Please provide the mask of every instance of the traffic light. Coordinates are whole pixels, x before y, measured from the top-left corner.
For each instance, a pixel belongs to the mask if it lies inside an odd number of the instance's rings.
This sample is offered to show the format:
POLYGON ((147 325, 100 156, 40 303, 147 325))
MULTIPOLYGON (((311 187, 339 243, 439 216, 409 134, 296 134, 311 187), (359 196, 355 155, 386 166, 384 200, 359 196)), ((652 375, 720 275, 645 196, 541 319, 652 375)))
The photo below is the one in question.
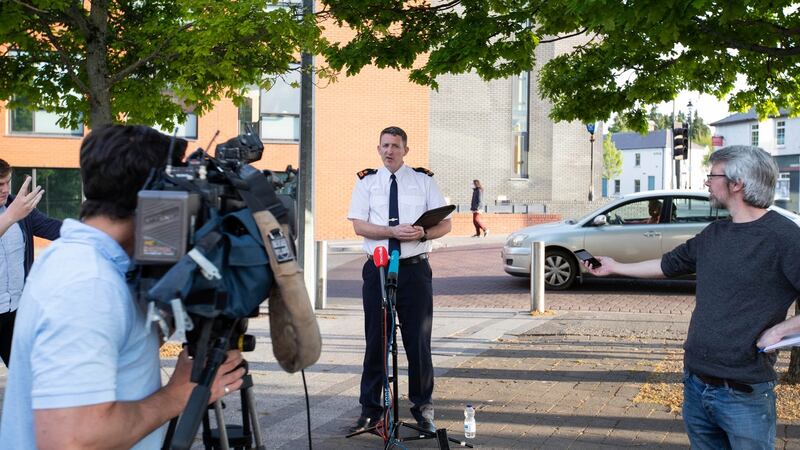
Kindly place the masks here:
POLYGON ((688 123, 675 122, 673 129, 673 158, 676 160, 688 159, 688 123))

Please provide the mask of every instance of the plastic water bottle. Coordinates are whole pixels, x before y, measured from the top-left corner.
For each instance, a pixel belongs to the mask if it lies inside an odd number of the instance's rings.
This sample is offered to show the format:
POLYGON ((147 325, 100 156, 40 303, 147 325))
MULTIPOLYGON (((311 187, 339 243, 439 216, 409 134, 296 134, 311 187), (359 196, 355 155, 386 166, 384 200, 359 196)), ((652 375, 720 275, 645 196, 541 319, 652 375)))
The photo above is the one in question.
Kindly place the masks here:
POLYGON ((465 417, 464 424, 464 431, 465 437, 470 439, 475 438, 476 434, 476 429, 475 410, 471 404, 467 404, 464 413, 465 417))

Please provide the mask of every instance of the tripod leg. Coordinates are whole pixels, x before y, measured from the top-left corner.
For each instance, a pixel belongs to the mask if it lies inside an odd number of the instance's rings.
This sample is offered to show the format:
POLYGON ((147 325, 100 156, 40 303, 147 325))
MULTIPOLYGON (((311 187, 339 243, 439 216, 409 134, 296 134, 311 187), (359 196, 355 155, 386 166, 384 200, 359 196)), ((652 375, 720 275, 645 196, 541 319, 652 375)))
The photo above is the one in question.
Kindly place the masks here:
POLYGON ((214 409, 217 422, 218 431, 219 435, 219 441, 221 450, 229 450, 229 444, 227 431, 226 426, 224 421, 222 405, 221 400, 217 400, 214 404, 214 409))
POLYGON ((256 450, 267 450, 263 443, 260 426, 258 420, 257 413, 254 400, 254 396, 252 390, 252 385, 244 390, 244 398, 247 404, 242 406, 243 410, 246 407, 249 412, 250 419, 252 424, 252 429, 255 447, 256 450))

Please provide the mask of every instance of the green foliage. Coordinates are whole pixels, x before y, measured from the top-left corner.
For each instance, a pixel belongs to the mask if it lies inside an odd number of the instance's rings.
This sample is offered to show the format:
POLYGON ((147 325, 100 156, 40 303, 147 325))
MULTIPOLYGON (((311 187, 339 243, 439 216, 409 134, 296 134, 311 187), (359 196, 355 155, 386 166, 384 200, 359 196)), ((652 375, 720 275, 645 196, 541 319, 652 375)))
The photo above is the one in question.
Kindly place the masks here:
POLYGON ((647 106, 674 99, 681 90, 692 90, 722 98, 731 93, 731 108, 743 112, 753 106, 762 118, 783 108, 800 115, 800 13, 791 0, 734 0, 723 2, 708 0, 647 0, 625 1, 595 0, 565 0, 551 3, 543 0, 458 0, 438 2, 387 0, 323 0, 325 16, 356 31, 353 39, 327 47, 324 54, 333 68, 353 75, 367 65, 411 69, 411 81, 436 87, 436 77, 443 74, 474 72, 486 79, 504 78, 534 68, 534 49, 541 43, 575 35, 580 42, 569 41, 572 50, 557 56, 542 66, 538 79, 540 95, 554 104, 550 115, 554 120, 607 121, 614 112, 622 115, 627 128, 641 132, 647 130, 647 106), (749 86, 735 91, 734 83, 740 75, 749 86))
POLYGON ((607 134, 603 142, 603 159, 602 178, 609 180, 616 179, 622 172, 622 162, 623 164, 622 152, 616 147, 611 138, 611 134, 607 134))
POLYGON ((272 77, 287 72, 302 48, 317 53, 323 43, 315 18, 287 8, 267 8, 263 0, 240 0, 233 2, 209 0, 93 0, 84 9, 81 2, 62 0, 26 0, 17 2, 0 2, 0 41, 10 45, 0 54, 0 99, 9 100, 8 108, 42 109, 62 115, 61 126, 74 127, 81 122, 94 127, 113 122, 156 124, 169 129, 190 110, 200 115, 224 96, 241 102, 245 88, 252 85, 268 87, 272 77))

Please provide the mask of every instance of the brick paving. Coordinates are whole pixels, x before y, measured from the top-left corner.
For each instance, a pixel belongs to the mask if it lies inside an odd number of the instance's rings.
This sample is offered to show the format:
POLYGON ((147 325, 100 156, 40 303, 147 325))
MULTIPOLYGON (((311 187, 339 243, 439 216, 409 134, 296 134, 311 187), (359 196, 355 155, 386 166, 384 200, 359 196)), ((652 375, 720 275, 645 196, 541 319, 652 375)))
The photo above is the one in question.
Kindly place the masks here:
MULTIPOLYGON (((693 302, 694 284, 686 281, 632 281, 589 280, 567 292, 547 292, 546 301, 554 316, 532 317, 525 314, 529 306, 528 281, 504 275, 500 262, 499 243, 449 247, 432 253, 435 297, 434 335, 435 401, 437 426, 446 428, 452 437, 463 439, 463 405, 473 403, 477 410, 477 437, 471 441, 478 448, 517 449, 689 448, 681 418, 659 405, 632 402, 658 363, 681 348, 693 302)), ((337 263, 329 265, 328 308, 317 314, 323 334, 323 353, 319 362, 307 370, 314 449, 372 449, 384 447, 380 437, 368 435, 345 439, 346 429, 359 416, 358 388, 363 350, 363 322, 360 296, 361 255, 331 255, 337 263)), ((267 448, 306 448, 305 400, 299 375, 284 373, 273 359, 266 316, 250 321, 250 330, 259 341, 256 351, 247 355, 255 382, 254 392, 267 448)), ((779 422, 777 448, 800 449, 800 422, 779 422)), ((409 419, 404 356, 400 356, 400 419, 409 419)), ((434 440, 403 442, 405 448, 437 448, 434 440)), ((236 401, 228 398, 227 423, 238 423, 236 401)), ((5 384, 5 370, 0 366, 0 390, 5 384)))
MULTIPOLYGON (((435 397, 437 425, 447 428, 451 436, 462 438, 463 408, 465 403, 476 404, 478 428, 477 437, 471 442, 480 448, 596 449, 601 448, 689 448, 681 417, 661 405, 637 403, 633 400, 658 363, 672 353, 680 351, 694 302, 694 282, 667 280, 615 280, 587 278, 583 283, 566 292, 546 291, 546 306, 556 313, 552 319, 522 335, 508 336, 480 355, 465 360, 436 378, 435 397)), ((438 250, 430 254, 434 277, 435 306, 437 310, 497 308, 526 311, 530 306, 529 279, 511 277, 503 272, 499 254, 501 244, 464 246, 438 250)), ((330 303, 345 303, 361 296, 359 279, 361 259, 332 270, 328 290, 330 303)), ((383 444, 378 436, 362 436, 345 440, 340 434, 349 423, 345 418, 320 429, 320 448, 378 448, 383 444)), ((777 448, 800 449, 800 423, 780 422, 778 430, 777 448)), ((432 441, 403 442, 407 448, 436 448, 432 441)), ((408 406, 403 402, 400 413, 408 406)))

